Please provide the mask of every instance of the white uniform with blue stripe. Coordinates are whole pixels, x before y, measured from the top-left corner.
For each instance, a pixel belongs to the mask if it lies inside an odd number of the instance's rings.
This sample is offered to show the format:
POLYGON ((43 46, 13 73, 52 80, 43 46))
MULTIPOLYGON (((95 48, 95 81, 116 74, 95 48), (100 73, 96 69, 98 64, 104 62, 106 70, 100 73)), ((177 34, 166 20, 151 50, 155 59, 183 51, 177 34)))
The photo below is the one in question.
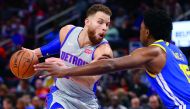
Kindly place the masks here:
MULTIPOLYGON (((98 109, 99 107, 96 97, 93 90, 95 89, 94 84, 89 78, 84 76, 85 77, 73 77, 57 78, 54 85, 51 89, 51 91, 49 95, 48 93, 47 105, 48 109, 62 108, 67 109, 98 109), (83 85, 84 82, 87 85, 83 85), (90 87, 85 87, 88 85, 90 87)), ((81 66, 90 63, 93 59, 95 49, 100 45, 108 42, 104 39, 101 43, 94 46, 88 46, 81 48, 80 47, 78 41, 78 37, 83 28, 81 27, 73 27, 68 33, 63 43, 62 44, 60 52, 60 58, 64 61, 65 65, 70 66, 68 67, 81 66)))
POLYGON ((165 106, 169 109, 190 109, 190 72, 188 66, 188 62, 186 58, 179 48, 178 48, 174 45, 170 43, 167 43, 162 40, 156 42, 151 46, 158 46, 162 48, 166 53, 166 62, 164 67, 159 74, 155 75, 148 73, 148 78, 150 81, 152 85, 157 92, 161 98, 165 106))

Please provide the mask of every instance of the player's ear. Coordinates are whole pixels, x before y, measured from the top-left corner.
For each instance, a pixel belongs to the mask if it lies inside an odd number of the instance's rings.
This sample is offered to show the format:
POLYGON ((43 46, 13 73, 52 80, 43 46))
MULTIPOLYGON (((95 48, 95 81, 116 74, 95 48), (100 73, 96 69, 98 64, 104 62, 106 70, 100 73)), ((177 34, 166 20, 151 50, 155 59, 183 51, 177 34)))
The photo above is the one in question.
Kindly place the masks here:
POLYGON ((149 29, 146 29, 146 36, 149 36, 150 34, 150 33, 149 29))
POLYGON ((149 39, 150 33, 148 29, 146 29, 144 38, 147 39, 149 39))
POLYGON ((86 18, 85 21, 85 25, 89 25, 89 18, 86 18))

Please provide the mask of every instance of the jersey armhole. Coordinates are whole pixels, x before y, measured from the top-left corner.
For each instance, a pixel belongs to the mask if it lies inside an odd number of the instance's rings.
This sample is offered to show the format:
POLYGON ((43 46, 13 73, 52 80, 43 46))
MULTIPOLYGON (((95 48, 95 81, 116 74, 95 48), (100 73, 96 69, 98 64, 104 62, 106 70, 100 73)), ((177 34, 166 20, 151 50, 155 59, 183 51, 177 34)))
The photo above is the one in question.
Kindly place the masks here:
POLYGON ((146 69, 147 74, 153 78, 156 78, 156 74, 151 73, 146 69))
POLYGON ((166 51, 166 50, 162 45, 158 44, 152 44, 149 46, 157 46, 161 48, 165 53, 166 51))
POLYGON ((62 47, 65 43, 68 38, 68 37, 71 33, 76 27, 75 26, 71 28, 67 34, 64 40, 61 44, 61 49, 62 47))
POLYGON ((94 55, 96 50, 99 46, 104 44, 108 44, 108 42, 101 42, 101 43, 97 45, 93 51, 92 56, 92 58, 90 59, 94 60, 94 55))
MULTIPOLYGON (((155 46, 160 47, 166 54, 166 50, 162 45, 158 44, 154 44, 156 43, 149 45, 151 46, 155 46)), ((150 72, 146 69, 147 74, 153 78, 157 77, 156 76, 156 74, 150 72)), ((170 44, 168 43, 167 43, 168 45, 170 44)))

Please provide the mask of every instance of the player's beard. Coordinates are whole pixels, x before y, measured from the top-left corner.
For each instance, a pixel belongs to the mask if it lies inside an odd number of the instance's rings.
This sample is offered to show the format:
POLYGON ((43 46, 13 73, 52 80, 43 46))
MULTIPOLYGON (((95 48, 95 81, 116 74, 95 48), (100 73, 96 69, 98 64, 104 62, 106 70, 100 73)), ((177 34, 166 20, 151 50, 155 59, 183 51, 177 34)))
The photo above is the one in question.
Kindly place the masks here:
POLYGON ((98 44, 103 40, 101 39, 96 38, 96 34, 94 30, 95 29, 93 29, 89 27, 88 30, 88 35, 89 39, 93 44, 94 45, 98 44))

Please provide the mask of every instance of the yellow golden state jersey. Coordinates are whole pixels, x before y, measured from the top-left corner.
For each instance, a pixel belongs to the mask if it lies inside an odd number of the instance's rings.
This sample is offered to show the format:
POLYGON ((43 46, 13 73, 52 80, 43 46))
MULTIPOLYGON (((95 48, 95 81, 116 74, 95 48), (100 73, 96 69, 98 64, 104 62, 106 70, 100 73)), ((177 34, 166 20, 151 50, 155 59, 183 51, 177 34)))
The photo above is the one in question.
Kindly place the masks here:
POLYGON ((166 61, 165 65, 159 74, 155 75, 153 75, 147 72, 147 76, 153 87, 156 91, 162 100, 165 106, 169 109, 190 109, 190 73, 188 65, 188 62, 185 56, 180 49, 173 44, 161 40, 158 41, 150 45, 153 46, 158 46, 166 52, 166 61))

